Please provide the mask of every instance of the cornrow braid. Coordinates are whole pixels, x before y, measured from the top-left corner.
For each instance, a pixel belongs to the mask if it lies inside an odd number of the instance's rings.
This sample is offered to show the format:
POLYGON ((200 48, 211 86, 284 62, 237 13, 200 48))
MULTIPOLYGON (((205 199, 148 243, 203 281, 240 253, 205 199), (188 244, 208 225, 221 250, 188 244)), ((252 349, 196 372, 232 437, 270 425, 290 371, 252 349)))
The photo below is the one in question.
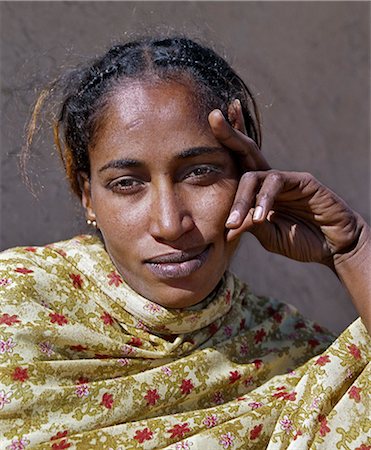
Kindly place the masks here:
MULTIPOLYGON (((54 126, 54 139, 65 168, 72 190, 81 198, 81 187, 79 181, 79 172, 90 173, 88 148, 93 142, 95 131, 105 105, 116 85, 131 80, 138 81, 156 79, 167 81, 168 80, 190 79, 198 91, 199 107, 203 112, 219 107, 227 116, 228 106, 236 97, 240 100, 248 134, 260 147, 261 143, 261 135, 259 114, 254 97, 243 81, 223 58, 212 50, 187 38, 178 36, 170 38, 145 38, 123 44, 114 45, 104 55, 85 67, 76 69, 53 84, 48 92, 60 89, 64 94, 54 126)), ((35 108, 30 124, 23 160, 27 159, 35 127, 34 124, 40 109, 40 105, 47 97, 44 91, 35 108)))

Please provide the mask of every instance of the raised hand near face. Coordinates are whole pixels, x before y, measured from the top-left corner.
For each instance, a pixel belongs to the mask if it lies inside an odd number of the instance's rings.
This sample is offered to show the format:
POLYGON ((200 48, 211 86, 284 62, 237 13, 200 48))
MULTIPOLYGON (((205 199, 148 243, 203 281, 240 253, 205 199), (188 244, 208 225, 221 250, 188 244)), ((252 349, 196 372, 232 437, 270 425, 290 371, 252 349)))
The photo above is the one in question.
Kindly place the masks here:
POLYGON ((242 166, 242 174, 229 217, 226 223, 228 241, 234 239, 245 231, 252 232, 266 250, 300 261, 321 263, 333 268, 353 296, 359 298, 353 302, 369 324, 371 315, 370 242, 370 229, 361 216, 354 211, 338 196, 308 173, 279 171, 271 169, 260 150, 252 139, 246 136, 241 107, 237 99, 228 109, 233 128, 227 121, 219 110, 212 111, 209 116, 209 123, 216 138, 227 148, 237 156, 242 166), (361 296, 361 307, 357 304, 361 296), (361 285, 363 290, 359 292, 361 285))

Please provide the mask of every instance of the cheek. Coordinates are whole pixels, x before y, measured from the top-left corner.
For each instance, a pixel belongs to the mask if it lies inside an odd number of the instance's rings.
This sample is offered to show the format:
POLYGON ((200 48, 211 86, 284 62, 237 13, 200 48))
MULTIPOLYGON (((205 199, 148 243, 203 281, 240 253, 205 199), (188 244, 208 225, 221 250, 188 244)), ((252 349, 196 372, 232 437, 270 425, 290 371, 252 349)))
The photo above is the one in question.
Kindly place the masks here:
POLYGON ((207 188, 203 188, 193 200, 192 212, 196 225, 202 223, 204 227, 215 232, 225 232, 225 223, 229 215, 234 199, 238 184, 237 181, 227 180, 229 181, 224 181, 219 185, 214 185, 207 188))
POLYGON ((132 236, 139 232, 141 227, 143 224, 143 218, 146 217, 146 206, 141 202, 136 202, 130 201, 126 198, 115 195, 108 191, 99 188, 92 194, 93 206, 99 226, 109 239, 113 239, 116 237, 122 239, 122 236, 132 236))

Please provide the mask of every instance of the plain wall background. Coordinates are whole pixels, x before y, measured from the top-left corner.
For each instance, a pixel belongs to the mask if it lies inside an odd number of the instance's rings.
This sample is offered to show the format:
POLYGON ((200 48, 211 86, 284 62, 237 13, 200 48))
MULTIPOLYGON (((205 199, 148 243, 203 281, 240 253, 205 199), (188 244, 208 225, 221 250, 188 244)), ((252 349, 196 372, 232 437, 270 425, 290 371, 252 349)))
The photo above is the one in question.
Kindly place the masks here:
MULTIPOLYGON (((39 88, 59 73, 61 67, 67 67, 100 53, 114 40, 128 34, 145 32, 148 28, 166 30, 168 26, 208 42, 224 55, 256 94, 263 118, 263 150, 272 166, 279 169, 309 171, 341 196, 370 222, 370 151, 369 130, 370 56, 369 32, 370 4, 366 2, 83 2, 1 2, 1 235, 1 249, 17 245, 45 244, 87 231, 81 209, 69 192, 49 132, 43 133, 34 148, 36 171, 40 185, 44 186, 36 201, 19 179, 16 156, 22 146, 25 124, 39 88)), ((258 294, 271 295, 297 306, 305 315, 338 332, 345 328, 357 315, 346 293, 335 276, 327 269, 315 264, 301 264, 266 252, 251 235, 245 235, 232 267, 258 294)))

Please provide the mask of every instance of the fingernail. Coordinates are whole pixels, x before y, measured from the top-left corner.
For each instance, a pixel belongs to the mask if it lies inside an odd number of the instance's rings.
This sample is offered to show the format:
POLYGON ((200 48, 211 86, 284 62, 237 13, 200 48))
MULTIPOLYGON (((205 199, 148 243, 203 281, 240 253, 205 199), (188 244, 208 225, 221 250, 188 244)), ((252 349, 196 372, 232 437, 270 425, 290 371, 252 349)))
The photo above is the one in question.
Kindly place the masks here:
POLYGON ((240 219, 240 214, 239 212, 235 210, 229 216, 227 220, 226 224, 229 225, 237 223, 240 219))
POLYGON ((253 220, 260 220, 262 218, 263 214, 263 208, 261 206, 257 206, 255 209, 253 216, 253 220))
POLYGON ((241 104, 239 99, 235 99, 234 102, 234 106, 237 107, 237 108, 241 106, 241 104))

